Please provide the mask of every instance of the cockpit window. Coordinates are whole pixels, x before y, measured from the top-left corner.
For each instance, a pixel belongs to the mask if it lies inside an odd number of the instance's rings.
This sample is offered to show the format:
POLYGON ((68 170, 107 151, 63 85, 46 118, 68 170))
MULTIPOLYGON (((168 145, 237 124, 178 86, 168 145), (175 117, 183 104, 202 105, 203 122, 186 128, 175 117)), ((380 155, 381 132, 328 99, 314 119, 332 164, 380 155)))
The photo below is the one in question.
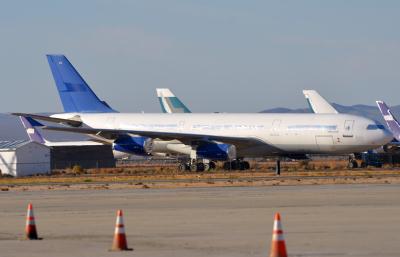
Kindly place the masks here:
POLYGON ((367 130, 379 130, 377 129, 383 130, 385 129, 384 125, 378 124, 371 124, 367 126, 367 130))

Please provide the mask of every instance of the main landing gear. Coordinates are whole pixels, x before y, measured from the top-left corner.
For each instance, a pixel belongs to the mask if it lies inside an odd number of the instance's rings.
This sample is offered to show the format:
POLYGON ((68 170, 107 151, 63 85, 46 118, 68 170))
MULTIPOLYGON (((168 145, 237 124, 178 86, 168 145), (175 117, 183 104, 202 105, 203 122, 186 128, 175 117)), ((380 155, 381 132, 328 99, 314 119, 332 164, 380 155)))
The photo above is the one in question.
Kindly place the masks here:
MULTIPOLYGON (((214 170, 216 169, 216 162, 205 159, 193 159, 189 161, 184 161, 179 164, 178 169, 181 171, 187 171, 198 172, 214 170)), ((237 160, 228 161, 223 164, 223 169, 226 170, 246 170, 250 169, 250 165, 249 162, 241 160, 242 159, 235 159, 237 160)))
POLYGON ((250 166, 249 162, 245 161, 244 161, 241 159, 235 159, 237 160, 229 161, 225 162, 223 166, 223 169, 226 170, 246 170, 250 169, 250 166))
POLYGON ((200 160, 194 160, 196 159, 189 161, 185 162, 181 162, 178 167, 179 170, 182 171, 188 171, 197 172, 214 170, 216 167, 216 163, 212 161, 206 159, 200 160))
MULTIPOLYGON (((181 162, 178 167, 180 171, 190 171, 194 172, 201 171, 205 171, 214 170, 216 167, 216 163, 208 159, 198 158, 196 149, 194 148, 193 148, 190 153, 190 159, 186 161, 181 162)), ((235 159, 230 161, 226 161, 223 166, 224 171, 225 170, 246 170, 250 169, 250 165, 249 162, 243 160, 243 158, 237 158, 235 159)))

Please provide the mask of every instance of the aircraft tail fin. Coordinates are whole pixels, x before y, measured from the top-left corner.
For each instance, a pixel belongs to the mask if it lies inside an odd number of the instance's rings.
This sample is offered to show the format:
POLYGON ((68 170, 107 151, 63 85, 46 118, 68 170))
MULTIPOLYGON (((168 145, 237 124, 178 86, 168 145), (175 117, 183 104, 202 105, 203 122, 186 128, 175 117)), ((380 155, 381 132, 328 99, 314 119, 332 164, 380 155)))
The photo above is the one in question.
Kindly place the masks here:
POLYGON ((106 103, 98 98, 78 72, 64 55, 47 55, 47 59, 52 72, 63 107, 65 112, 100 113, 116 112, 106 103))
POLYGON ((305 97, 306 98, 311 110, 315 113, 322 114, 337 114, 338 112, 332 105, 315 90, 303 90, 303 93, 305 97))
POLYGON ((390 108, 388 107, 384 101, 376 101, 376 102, 381 113, 387 125, 395 138, 399 141, 400 141, 400 125, 396 118, 392 115, 390 108))
POLYGON ((157 93, 157 97, 158 96, 162 111, 165 113, 191 113, 191 111, 184 105, 182 101, 173 94, 170 89, 166 88, 158 88, 156 89, 157 93))
POLYGON ((41 135, 36 127, 39 126, 44 126, 44 125, 33 119, 29 117, 25 117, 21 116, 19 117, 23 125, 30 140, 41 144, 46 144, 46 141, 42 135, 41 135))

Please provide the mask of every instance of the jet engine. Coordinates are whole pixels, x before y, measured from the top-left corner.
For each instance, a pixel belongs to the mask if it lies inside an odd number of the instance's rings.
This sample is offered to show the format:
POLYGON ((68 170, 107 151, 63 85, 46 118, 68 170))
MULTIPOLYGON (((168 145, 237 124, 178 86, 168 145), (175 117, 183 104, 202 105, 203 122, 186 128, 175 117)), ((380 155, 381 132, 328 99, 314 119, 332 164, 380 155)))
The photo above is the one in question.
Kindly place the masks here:
POLYGON ((202 144, 197 147, 197 157, 213 160, 228 160, 235 159, 236 157, 236 148, 234 145, 219 143, 205 143, 207 144, 202 144))
POLYGON ((147 155, 151 154, 153 146, 153 141, 151 138, 138 136, 121 136, 114 141, 112 145, 113 149, 113 150, 130 154, 147 156, 147 155))

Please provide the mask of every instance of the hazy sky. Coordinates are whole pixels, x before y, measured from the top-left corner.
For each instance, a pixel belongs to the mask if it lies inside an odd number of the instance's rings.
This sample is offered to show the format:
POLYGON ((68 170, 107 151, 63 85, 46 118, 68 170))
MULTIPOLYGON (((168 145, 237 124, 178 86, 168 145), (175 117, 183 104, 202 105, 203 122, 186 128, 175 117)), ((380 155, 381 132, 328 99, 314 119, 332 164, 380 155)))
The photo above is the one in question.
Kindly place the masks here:
POLYGON ((400 1, 337 0, 333 1, 281 1, 206 0, 198 1, 150 0, 136 1, 120 0, 84 1, 1 1, 0 16, 0 85, 1 89, 0 112, 22 111, 29 112, 56 112, 62 109, 45 56, 46 53, 63 53, 68 57, 100 98, 107 101, 114 109, 127 112, 160 112, 155 93, 155 87, 170 87, 194 112, 254 112, 273 107, 307 107, 301 91, 305 88, 316 89, 330 101, 348 105, 353 104, 373 104, 377 98, 385 100, 391 105, 400 104, 400 1))

